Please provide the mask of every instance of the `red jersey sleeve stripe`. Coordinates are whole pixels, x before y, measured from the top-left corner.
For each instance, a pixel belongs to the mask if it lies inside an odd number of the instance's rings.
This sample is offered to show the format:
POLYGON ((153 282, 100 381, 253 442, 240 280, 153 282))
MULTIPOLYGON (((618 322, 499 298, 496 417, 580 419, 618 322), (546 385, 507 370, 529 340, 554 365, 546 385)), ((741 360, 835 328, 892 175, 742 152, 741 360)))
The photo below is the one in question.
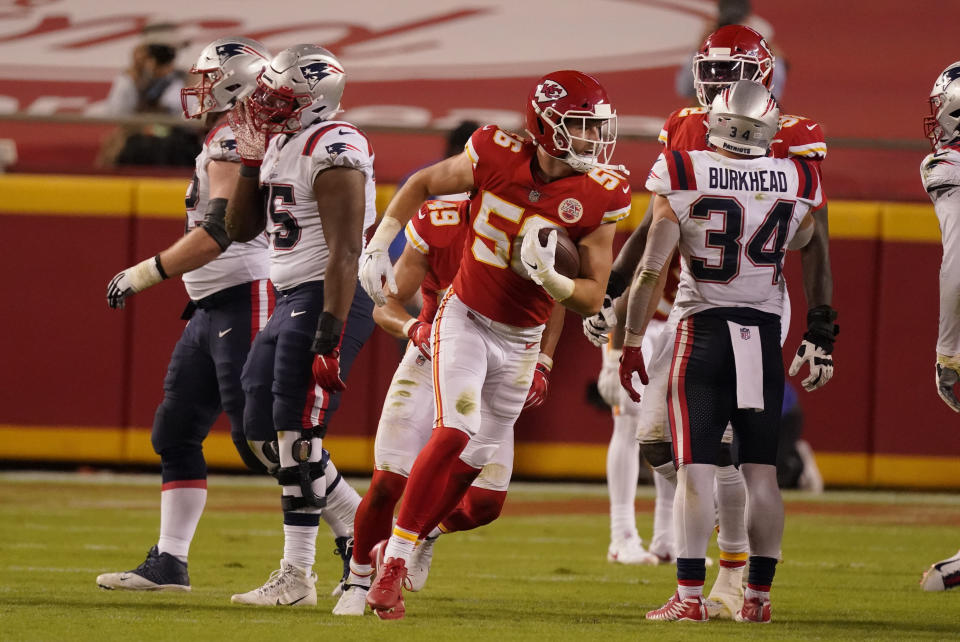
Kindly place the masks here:
POLYGON ((694 180, 691 187, 692 169, 692 164, 687 154, 680 151, 670 151, 666 157, 671 180, 671 188, 675 190, 688 190, 696 188, 694 180))
POLYGON ((213 139, 218 132, 226 126, 228 125, 228 122, 224 122, 219 125, 213 128, 208 134, 204 142, 205 145, 209 145, 209 144, 213 139))
POLYGON ((332 124, 320 128, 308 137, 303 149, 302 155, 307 156, 311 156, 319 139, 327 132, 339 125, 332 124))
POLYGON ((666 152, 665 156, 670 182, 670 189, 678 189, 680 182, 676 159, 676 152, 670 151, 672 152, 666 152))
POLYGON ((691 157, 685 152, 679 152, 683 161, 682 165, 686 175, 686 179, 689 185, 689 189, 693 190, 697 190, 697 184, 693 165, 691 157))

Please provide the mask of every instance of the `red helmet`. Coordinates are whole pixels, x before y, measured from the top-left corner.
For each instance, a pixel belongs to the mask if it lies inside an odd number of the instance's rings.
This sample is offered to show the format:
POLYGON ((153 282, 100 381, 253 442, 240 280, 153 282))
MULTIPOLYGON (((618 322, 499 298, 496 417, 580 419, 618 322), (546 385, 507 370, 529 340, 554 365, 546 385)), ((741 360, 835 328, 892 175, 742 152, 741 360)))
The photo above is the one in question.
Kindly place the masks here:
POLYGON ((736 81, 746 79, 758 82, 771 89, 775 59, 762 35, 751 28, 743 25, 728 25, 718 29, 708 36, 700 50, 694 57, 693 66, 694 84, 698 100, 702 106, 709 107, 717 93, 736 81))
POLYGON ((538 80, 529 96, 525 111, 525 128, 534 141, 549 155, 564 161, 579 172, 586 172, 597 167, 611 167, 610 163, 617 137, 616 114, 609 102, 606 91, 596 79, 579 71, 563 70, 550 73, 538 80))

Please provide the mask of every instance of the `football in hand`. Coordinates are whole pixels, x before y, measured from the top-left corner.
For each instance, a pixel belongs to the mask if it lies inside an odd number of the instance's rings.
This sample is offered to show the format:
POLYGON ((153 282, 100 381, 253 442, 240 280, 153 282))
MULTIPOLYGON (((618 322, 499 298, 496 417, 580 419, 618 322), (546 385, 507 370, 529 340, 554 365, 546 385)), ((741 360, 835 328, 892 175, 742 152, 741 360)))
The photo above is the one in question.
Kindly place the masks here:
POLYGON ((557 230, 557 243, 556 247, 554 268, 560 274, 569 278, 576 278, 579 274, 580 264, 580 260, 578 248, 568 235, 564 229, 553 227, 543 227, 539 229, 539 238, 541 245, 546 245, 551 231, 557 230))

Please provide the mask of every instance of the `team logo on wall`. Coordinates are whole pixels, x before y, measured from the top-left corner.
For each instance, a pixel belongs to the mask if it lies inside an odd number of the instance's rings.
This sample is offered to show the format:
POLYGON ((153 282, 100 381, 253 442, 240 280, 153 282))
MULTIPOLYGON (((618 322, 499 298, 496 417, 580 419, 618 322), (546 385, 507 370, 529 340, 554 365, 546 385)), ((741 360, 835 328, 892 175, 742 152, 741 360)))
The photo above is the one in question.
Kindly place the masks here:
POLYGON ((547 80, 538 86, 535 95, 537 102, 543 102, 552 101, 563 97, 567 95, 567 91, 558 83, 552 80, 547 80))
POLYGON ((563 221, 571 224, 576 222, 583 216, 583 206, 576 198, 568 198, 563 200, 558 207, 558 214, 563 221))

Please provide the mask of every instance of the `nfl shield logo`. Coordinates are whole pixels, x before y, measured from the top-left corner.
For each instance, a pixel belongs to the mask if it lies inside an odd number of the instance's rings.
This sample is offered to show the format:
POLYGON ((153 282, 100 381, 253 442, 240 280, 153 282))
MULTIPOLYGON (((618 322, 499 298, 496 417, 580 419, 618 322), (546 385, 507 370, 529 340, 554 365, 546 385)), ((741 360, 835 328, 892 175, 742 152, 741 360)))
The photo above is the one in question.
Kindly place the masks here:
POLYGON ((750 329, 749 328, 745 328, 741 327, 740 330, 741 339, 744 340, 749 340, 751 337, 750 329))

